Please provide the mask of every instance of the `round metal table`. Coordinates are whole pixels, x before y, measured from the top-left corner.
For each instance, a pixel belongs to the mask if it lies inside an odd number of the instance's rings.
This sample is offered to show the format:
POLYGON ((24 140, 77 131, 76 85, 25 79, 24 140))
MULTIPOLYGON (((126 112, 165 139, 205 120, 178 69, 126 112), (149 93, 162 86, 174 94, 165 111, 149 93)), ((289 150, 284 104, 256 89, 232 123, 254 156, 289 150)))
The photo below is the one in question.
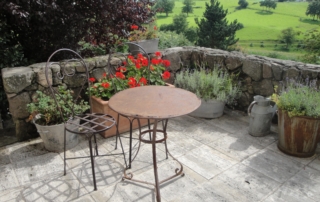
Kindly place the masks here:
MULTIPOLYGON (((183 175, 183 167, 181 163, 170 154, 166 146, 166 153, 179 163, 181 167, 176 172, 176 174, 166 179, 159 182, 158 177, 156 150, 156 143, 166 142, 167 137, 166 128, 169 117, 170 118, 181 116, 190 113, 199 107, 202 101, 194 94, 188 91, 178 88, 163 86, 144 86, 124 90, 112 96, 109 102, 109 107, 118 113, 122 116, 129 117, 135 119, 148 119, 155 120, 153 124, 153 129, 146 130, 140 133, 139 138, 141 142, 152 144, 153 161, 155 181, 155 184, 132 179, 132 175, 127 175, 125 171, 123 179, 133 180, 134 181, 154 185, 156 193, 157 201, 161 201, 159 186, 160 184, 169 180, 176 176, 183 175), (157 129, 158 120, 166 122, 165 123, 162 130, 157 129), (164 134, 164 138, 159 140, 156 139, 156 133, 160 133, 159 132, 164 134), (149 140, 142 137, 147 133, 153 133, 149 140)), ((129 168, 131 168, 132 132, 132 126, 130 129, 129 168)))

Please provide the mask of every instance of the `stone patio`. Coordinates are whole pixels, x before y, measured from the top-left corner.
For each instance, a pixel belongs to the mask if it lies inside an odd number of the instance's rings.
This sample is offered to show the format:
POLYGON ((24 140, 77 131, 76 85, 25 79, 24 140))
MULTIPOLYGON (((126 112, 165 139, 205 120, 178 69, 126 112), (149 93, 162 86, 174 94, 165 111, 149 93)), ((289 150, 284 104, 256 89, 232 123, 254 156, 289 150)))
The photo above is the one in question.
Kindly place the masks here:
MULTIPOLYGON (((185 176, 176 178, 161 185, 161 200, 166 202, 173 201, 216 201, 248 201, 252 202, 259 201, 268 202, 275 201, 292 202, 296 201, 311 202, 320 201, 320 143, 316 155, 310 158, 301 158, 291 157, 282 153, 277 147, 277 125, 272 126, 272 133, 264 137, 252 137, 247 133, 249 117, 239 112, 226 110, 224 115, 217 119, 199 119, 187 116, 171 119, 168 124, 168 147, 171 154, 183 163, 185 176)), ((45 150, 41 138, 0 147, 0 201, 114 201, 155 201, 155 194, 152 186, 128 181, 122 181, 124 162, 122 156, 96 157, 96 175, 98 191, 93 191, 91 168, 89 159, 67 160, 67 175, 63 177, 63 153, 52 153, 45 150)), ((139 154, 131 166, 134 178, 154 182, 151 149, 150 145, 142 144, 139 154)), ((177 165, 171 158, 165 159, 164 144, 158 144, 159 176, 160 180, 172 174, 177 165)), ((99 152, 103 154, 121 151, 119 149, 114 152, 115 138, 105 139, 99 136, 99 152)), ((67 156, 89 155, 86 138, 81 138, 80 144, 68 152, 67 156)), ((125 146, 126 154, 128 154, 128 138, 122 138, 125 146)))

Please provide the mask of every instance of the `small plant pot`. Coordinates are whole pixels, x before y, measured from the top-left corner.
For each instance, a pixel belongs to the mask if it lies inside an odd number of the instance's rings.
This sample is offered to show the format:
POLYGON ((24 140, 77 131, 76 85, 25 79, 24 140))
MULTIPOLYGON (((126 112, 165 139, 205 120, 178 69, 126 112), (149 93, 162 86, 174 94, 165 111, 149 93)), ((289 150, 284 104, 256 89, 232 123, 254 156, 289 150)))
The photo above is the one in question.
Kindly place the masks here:
POLYGON ((223 115, 224 108, 225 106, 225 102, 214 100, 210 100, 206 101, 202 99, 201 100, 201 104, 199 108, 189 114, 191 116, 205 118, 217 118, 223 115))
MULTIPOLYGON (((140 46, 144 49, 146 53, 153 53, 159 50, 158 49, 159 40, 157 37, 156 39, 152 39, 139 41, 135 41, 131 42, 134 43, 140 46)), ((137 46, 133 44, 128 43, 129 49, 132 54, 135 54, 137 53, 142 50, 137 46)))
MULTIPOLYGON (((64 123, 55 125, 47 126, 40 125, 35 122, 37 121, 33 121, 41 138, 43 142, 45 147, 48 151, 55 152, 60 152, 64 150, 64 123)), ((70 132, 66 131, 66 150, 70 149, 76 146, 79 142, 78 135, 70 132)), ((74 120, 79 123, 80 120, 74 120)))

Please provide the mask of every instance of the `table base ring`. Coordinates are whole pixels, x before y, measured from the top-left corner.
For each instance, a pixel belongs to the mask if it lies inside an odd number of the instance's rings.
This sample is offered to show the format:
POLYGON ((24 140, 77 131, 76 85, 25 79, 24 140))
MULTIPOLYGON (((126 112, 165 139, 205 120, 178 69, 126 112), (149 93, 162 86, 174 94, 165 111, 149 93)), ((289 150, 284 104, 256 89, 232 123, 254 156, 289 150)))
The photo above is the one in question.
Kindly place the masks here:
MULTIPOLYGON (((175 171, 176 174, 173 175, 159 182, 159 185, 172 179, 176 177, 181 176, 183 177, 185 175, 183 171, 183 165, 177 159, 173 157, 169 151, 168 152, 169 156, 180 165, 180 168, 176 168, 175 171)), ((149 182, 135 179, 133 179, 133 174, 131 172, 127 173, 125 168, 124 173, 124 177, 123 175, 122 180, 129 180, 140 183, 151 185, 155 186, 156 189, 156 184, 154 183, 149 182)))

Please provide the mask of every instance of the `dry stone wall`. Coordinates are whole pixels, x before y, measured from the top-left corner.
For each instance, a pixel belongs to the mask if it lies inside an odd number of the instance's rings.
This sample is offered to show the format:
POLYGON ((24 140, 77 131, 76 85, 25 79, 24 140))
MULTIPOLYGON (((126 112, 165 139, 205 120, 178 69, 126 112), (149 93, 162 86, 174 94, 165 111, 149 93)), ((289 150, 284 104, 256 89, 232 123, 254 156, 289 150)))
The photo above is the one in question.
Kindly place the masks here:
MULTIPOLYGON (((163 50, 163 58, 171 61, 171 65, 169 70, 173 73, 168 83, 174 83, 174 75, 182 69, 196 65, 204 64, 210 67, 218 66, 226 69, 231 72, 239 73, 239 80, 242 86, 242 94, 238 101, 237 109, 245 110, 252 101, 254 95, 270 96, 273 92, 274 86, 279 84, 287 78, 295 78, 297 77, 315 79, 320 78, 320 66, 291 61, 287 61, 259 56, 250 55, 246 55, 239 52, 228 52, 222 50, 198 47, 177 47, 163 50)), ((32 98, 36 90, 46 91, 47 85, 44 72, 45 68, 45 63, 39 63, 24 67, 6 68, 2 69, 2 73, 4 88, 8 98, 10 109, 16 128, 16 134, 19 140, 24 140, 37 136, 35 128, 32 124, 25 120, 30 116, 26 109, 26 105, 32 101, 32 98)), ((87 63, 93 77, 100 78, 105 70, 109 55, 85 59, 86 64, 87 63)), ((73 80, 65 79, 62 82, 54 75, 61 70, 56 66, 50 73, 50 77, 55 85, 64 83, 70 87, 76 86, 77 82, 77 78, 81 78, 84 70, 79 67, 73 66, 78 75, 73 80)), ((112 58, 112 63, 116 62, 117 58, 112 58)))

